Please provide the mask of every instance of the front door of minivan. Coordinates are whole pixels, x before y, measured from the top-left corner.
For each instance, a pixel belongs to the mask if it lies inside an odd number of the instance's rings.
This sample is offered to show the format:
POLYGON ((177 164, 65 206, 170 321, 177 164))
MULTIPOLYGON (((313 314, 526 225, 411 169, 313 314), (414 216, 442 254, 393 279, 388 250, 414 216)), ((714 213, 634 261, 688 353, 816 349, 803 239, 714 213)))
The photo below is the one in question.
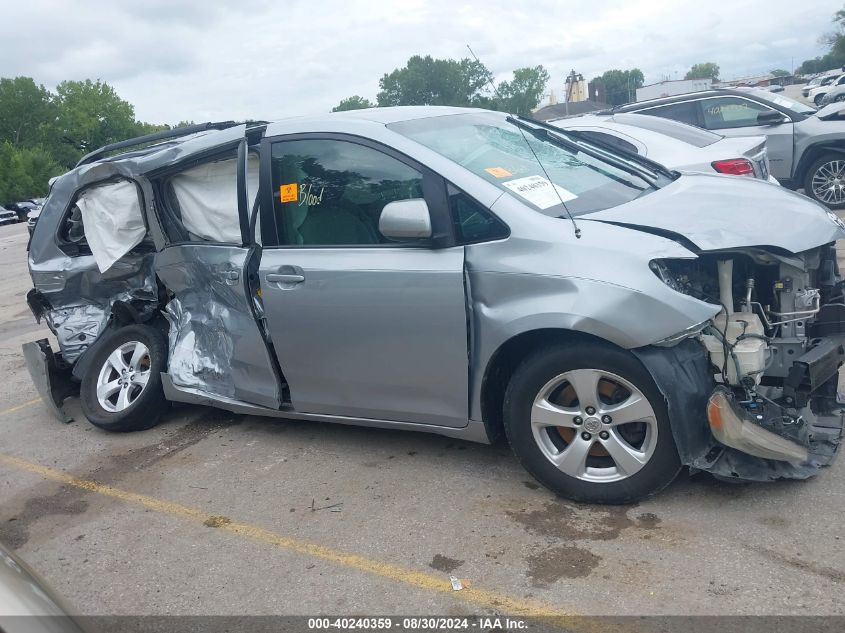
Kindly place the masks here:
POLYGON ((466 424, 468 413, 467 315, 464 288, 464 248, 458 245, 433 248, 430 241, 391 242, 379 232, 379 217, 384 206, 392 201, 425 198, 436 232, 443 229, 443 212, 448 217, 443 180, 422 167, 388 149, 363 140, 334 135, 298 136, 263 140, 261 177, 263 250, 259 270, 265 317, 294 408, 300 412, 460 427, 466 424))

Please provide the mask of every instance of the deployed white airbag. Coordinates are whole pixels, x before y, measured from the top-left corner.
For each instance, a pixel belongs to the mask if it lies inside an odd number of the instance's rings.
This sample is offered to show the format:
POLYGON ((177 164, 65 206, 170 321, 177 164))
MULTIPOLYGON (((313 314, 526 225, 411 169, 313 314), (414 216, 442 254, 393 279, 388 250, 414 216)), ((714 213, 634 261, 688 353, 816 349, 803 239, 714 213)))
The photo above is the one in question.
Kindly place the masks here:
MULTIPOLYGON (((175 175, 170 181, 179 204, 183 225, 187 231, 202 240, 241 244, 241 238, 237 194, 237 159, 228 159, 199 165, 175 175)), ((247 164, 247 182, 248 198, 251 206, 258 189, 258 156, 249 153, 247 164)))
POLYGON ((86 240, 96 261, 99 271, 103 273, 144 239, 146 232, 136 185, 127 179, 86 189, 78 198, 76 204, 81 211, 86 240))

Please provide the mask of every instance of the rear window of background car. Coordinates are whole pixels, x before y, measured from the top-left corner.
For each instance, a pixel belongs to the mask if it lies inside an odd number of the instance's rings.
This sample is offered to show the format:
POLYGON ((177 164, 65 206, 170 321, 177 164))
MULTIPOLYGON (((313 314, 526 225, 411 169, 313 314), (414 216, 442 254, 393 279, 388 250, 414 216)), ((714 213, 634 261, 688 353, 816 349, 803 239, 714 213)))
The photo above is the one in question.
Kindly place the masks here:
POLYGON ((661 106, 649 108, 639 111, 641 114, 657 116, 696 126, 700 126, 698 115, 698 106, 696 101, 687 101, 685 102, 673 103, 661 106))

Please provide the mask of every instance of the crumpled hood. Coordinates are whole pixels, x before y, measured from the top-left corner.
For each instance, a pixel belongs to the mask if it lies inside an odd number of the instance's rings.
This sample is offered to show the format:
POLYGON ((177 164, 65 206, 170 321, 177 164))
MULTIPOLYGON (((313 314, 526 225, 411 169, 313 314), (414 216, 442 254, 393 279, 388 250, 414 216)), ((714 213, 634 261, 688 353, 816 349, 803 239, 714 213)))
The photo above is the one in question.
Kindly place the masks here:
POLYGON ((687 174, 659 190, 617 207, 581 216, 578 221, 602 221, 649 232, 677 234, 703 251, 756 246, 772 246, 798 253, 845 237, 845 225, 824 207, 804 196, 760 180, 733 176, 687 174))

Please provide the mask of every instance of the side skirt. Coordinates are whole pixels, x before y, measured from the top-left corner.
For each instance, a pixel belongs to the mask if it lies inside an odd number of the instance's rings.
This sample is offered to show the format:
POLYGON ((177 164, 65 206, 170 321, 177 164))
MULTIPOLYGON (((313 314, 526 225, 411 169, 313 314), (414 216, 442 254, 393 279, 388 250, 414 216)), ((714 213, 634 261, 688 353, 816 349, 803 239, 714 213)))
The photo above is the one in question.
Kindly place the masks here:
POLYGON ((161 376, 165 398, 170 401, 210 406, 241 414, 290 419, 343 424, 348 425, 412 431, 436 434, 448 437, 486 444, 490 443, 484 424, 480 421, 469 420, 466 426, 459 428, 395 421, 319 414, 310 414, 297 411, 288 404, 277 410, 252 404, 226 397, 208 393, 197 389, 177 387, 167 373, 162 372, 161 376))

